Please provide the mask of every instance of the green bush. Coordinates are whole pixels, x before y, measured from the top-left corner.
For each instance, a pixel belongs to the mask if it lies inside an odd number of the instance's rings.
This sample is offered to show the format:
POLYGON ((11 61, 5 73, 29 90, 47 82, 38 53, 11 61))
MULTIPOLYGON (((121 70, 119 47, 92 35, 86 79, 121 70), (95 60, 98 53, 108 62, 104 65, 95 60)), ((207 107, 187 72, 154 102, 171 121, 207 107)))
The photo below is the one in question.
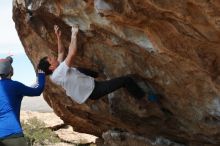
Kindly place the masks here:
POLYGON ((22 125, 24 132, 26 138, 30 146, 31 145, 38 144, 43 145, 51 143, 55 143, 60 142, 59 138, 56 135, 51 129, 47 128, 46 127, 45 123, 41 121, 35 117, 30 119, 26 122, 24 123, 22 120, 22 125))

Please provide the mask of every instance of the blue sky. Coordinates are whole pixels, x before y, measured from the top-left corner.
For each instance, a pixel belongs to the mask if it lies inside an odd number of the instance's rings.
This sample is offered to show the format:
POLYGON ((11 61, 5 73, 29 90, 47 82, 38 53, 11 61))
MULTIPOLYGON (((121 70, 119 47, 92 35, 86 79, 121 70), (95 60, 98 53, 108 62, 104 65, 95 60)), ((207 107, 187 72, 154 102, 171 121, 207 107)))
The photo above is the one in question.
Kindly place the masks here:
POLYGON ((36 75, 34 71, 34 69, 32 65, 28 59, 25 53, 16 31, 14 22, 12 19, 12 0, 0 0, 0 58, 3 58, 9 55, 13 55, 14 63, 13 61, 14 75, 11 79, 19 81, 27 85, 29 85, 33 84, 36 80, 36 75))

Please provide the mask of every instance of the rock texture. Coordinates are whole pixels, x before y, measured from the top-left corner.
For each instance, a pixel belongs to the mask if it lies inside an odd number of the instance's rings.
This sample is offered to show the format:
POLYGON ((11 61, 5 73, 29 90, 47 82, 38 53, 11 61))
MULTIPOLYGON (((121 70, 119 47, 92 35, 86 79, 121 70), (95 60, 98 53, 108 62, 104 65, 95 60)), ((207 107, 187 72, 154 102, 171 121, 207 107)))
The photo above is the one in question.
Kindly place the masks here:
POLYGON ((171 141, 162 137, 158 137, 154 140, 150 140, 146 138, 139 136, 135 135, 125 132, 115 131, 109 130, 103 134, 103 138, 105 142, 105 144, 101 146, 110 146, 108 145, 115 146, 149 146, 184 146, 183 144, 179 144, 171 141))
POLYGON ((80 30, 77 61, 75 63, 76 66, 86 67, 100 72, 100 79, 106 79, 128 74, 136 74, 142 78, 142 80, 150 82, 161 95, 160 101, 160 105, 150 103, 146 100, 139 102, 130 97, 126 91, 120 90, 96 102, 90 101, 82 105, 78 105, 70 100, 62 89, 51 83, 48 78, 44 94, 44 98, 54 110, 56 114, 62 118, 67 124, 71 124, 78 131, 101 136, 103 132, 113 128, 119 129, 126 132, 151 139, 158 137, 164 137, 184 145, 220 145, 220 99, 219 95, 220 75, 220 50, 220 2, 216 0, 104 0, 13 0, 13 16, 18 34, 28 56, 35 67, 39 59, 46 55, 56 53, 56 40, 53 31, 53 25, 56 24, 61 27, 63 39, 66 48, 68 48, 71 33, 70 29, 73 24, 80 24, 80 30))

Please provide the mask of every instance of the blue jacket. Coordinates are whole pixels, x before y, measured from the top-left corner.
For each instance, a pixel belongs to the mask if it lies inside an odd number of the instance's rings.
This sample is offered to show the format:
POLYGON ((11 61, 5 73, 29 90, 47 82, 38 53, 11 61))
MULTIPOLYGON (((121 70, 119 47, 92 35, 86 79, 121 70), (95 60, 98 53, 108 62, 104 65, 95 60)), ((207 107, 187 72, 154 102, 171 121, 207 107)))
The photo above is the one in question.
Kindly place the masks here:
POLYGON ((1 79, 0 82, 0 138, 4 138, 11 135, 16 134, 23 134, 20 121, 20 112, 21 102, 23 98, 23 96, 38 96, 43 92, 45 81, 45 77, 44 73, 39 73, 38 76, 38 83, 39 85, 35 88, 28 87, 21 83, 10 79, 1 79))

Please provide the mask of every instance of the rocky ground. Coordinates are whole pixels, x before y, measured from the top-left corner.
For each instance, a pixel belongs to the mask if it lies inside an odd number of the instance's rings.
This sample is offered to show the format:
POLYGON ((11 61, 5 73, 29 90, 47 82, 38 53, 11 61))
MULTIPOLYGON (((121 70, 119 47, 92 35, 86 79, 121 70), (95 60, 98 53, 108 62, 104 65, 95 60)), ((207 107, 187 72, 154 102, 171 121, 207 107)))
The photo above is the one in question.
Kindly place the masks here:
MULTIPOLYGON (((43 121, 46 125, 46 127, 55 127, 55 129, 57 130, 54 131, 62 141, 66 141, 65 142, 53 144, 51 146, 70 146, 78 144, 82 144, 95 143, 96 137, 92 135, 81 133, 80 133, 73 131, 73 127, 67 125, 63 126, 59 126, 62 125, 64 125, 63 121, 57 116, 52 112, 45 113, 41 112, 31 111, 21 111, 21 121, 23 121, 25 122, 32 118, 36 117, 38 120, 43 121), (60 128, 56 128, 57 127, 62 127, 60 128)), ((51 145, 47 145, 49 146, 51 145)))

